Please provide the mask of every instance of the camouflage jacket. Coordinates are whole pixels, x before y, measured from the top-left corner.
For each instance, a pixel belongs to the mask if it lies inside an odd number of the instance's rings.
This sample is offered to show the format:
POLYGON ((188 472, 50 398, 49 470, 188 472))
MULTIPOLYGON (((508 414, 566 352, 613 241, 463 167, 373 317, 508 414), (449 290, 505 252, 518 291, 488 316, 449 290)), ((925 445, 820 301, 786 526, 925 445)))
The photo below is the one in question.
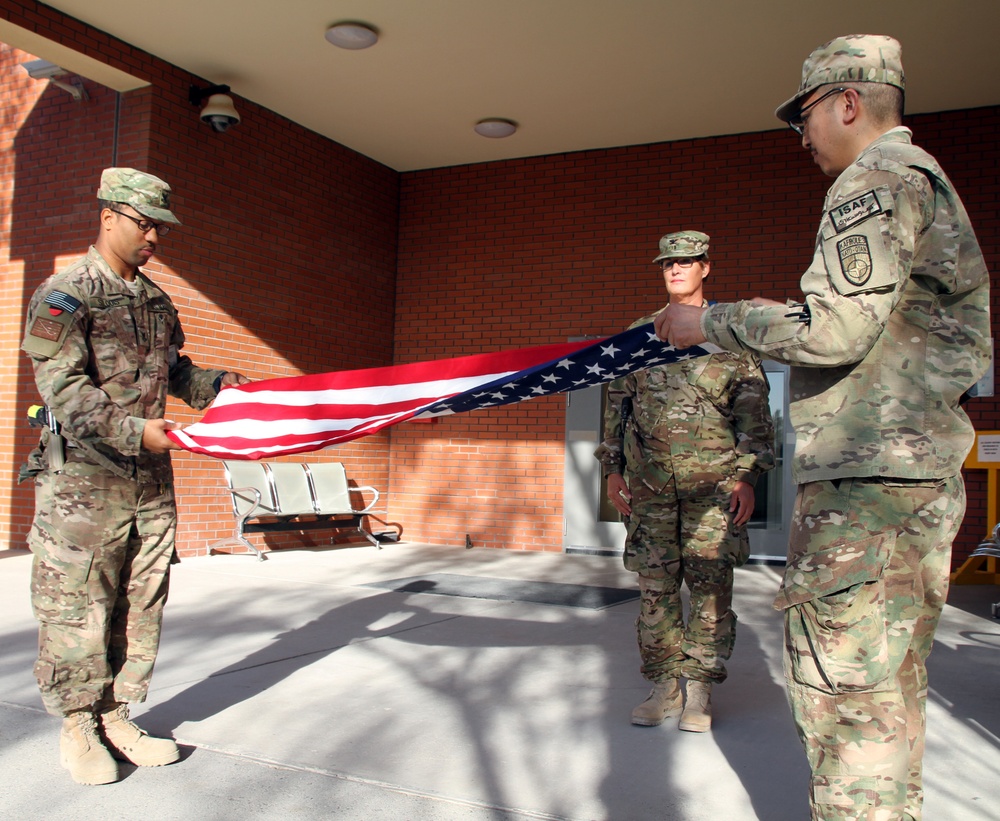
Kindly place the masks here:
MULTIPOLYGON (((31 357, 38 392, 62 427, 67 446, 81 449, 86 459, 121 476, 142 482, 164 483, 172 480, 169 454, 155 454, 140 448, 145 420, 164 417, 167 394, 178 397, 197 410, 205 407, 217 396, 213 382, 226 371, 200 368, 178 353, 185 340, 176 309, 167 295, 141 272, 136 276, 142 287, 136 295, 108 265, 93 246, 85 257, 40 285, 30 301, 22 349, 31 357)), ((44 451, 49 444, 50 430, 45 429, 38 447, 31 454, 25 471, 29 476, 45 468, 44 451)))
MULTIPOLYGON (((610 382, 604 422, 604 440, 595 453, 602 464, 603 475, 619 472, 627 476, 629 482, 639 479, 658 494, 672 484, 679 497, 701 495, 716 491, 721 484, 742 481, 755 485, 758 475, 774 467, 774 430, 769 410, 767 382, 756 356, 746 353, 722 352, 638 371, 610 382), (623 400, 628 396, 632 401, 632 412, 622 439, 620 430, 623 400)), ((652 321, 655 314, 635 322, 631 327, 652 321)))
POLYGON ((713 306, 703 315, 702 328, 709 340, 731 351, 749 350, 792 365, 790 420, 797 434, 794 473, 797 482, 868 476, 916 479, 939 479, 957 474, 973 443, 973 427, 958 401, 985 372, 990 359, 989 277, 982 254, 964 206, 935 159, 911 143, 909 129, 893 128, 871 144, 837 179, 827 194, 813 261, 801 280, 804 302, 795 308, 753 306, 748 302, 713 306))

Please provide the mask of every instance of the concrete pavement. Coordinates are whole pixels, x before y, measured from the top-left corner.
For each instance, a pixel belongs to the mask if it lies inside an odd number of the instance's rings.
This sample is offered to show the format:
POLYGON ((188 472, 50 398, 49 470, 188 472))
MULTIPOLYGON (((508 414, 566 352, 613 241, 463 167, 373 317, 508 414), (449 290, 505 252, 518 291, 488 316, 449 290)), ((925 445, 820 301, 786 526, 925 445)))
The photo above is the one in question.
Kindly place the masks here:
MULTIPOLYGON (((29 555, 21 551, 0 551, 0 814, 11 819, 163 819, 302 819, 486 821, 549 819, 608 821, 804 821, 807 769, 785 702, 780 663, 781 623, 771 604, 781 569, 755 565, 738 570, 735 608, 741 621, 729 681, 714 691, 715 727, 705 735, 678 732, 675 719, 653 729, 631 726, 628 713, 649 691, 639 674, 633 624, 637 600, 595 606, 593 597, 562 596, 584 588, 634 591, 634 579, 615 558, 388 543, 382 551, 369 546, 281 551, 261 563, 248 556, 197 557, 175 566, 161 649, 150 699, 132 710, 138 723, 154 733, 173 735, 183 747, 182 761, 159 770, 124 767, 120 783, 97 787, 76 786, 58 764, 58 720, 43 712, 31 673, 37 635, 28 600, 29 555), (434 588, 454 590, 441 575, 469 577, 468 595, 439 595, 434 588), (539 600, 539 582, 560 585, 551 604, 539 600)), ((990 617, 990 602, 1000 600, 999 587, 955 587, 931 658, 926 817, 929 821, 988 821, 1000 813, 1000 699, 1000 623, 990 617)))

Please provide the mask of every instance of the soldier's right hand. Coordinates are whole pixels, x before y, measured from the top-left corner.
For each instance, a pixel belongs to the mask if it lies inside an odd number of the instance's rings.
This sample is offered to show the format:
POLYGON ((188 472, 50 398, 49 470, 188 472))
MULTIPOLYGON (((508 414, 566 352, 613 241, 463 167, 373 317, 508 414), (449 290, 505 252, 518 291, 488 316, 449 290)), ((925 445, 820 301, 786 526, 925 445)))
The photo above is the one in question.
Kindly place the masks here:
POLYGON ((631 494, 623 476, 619 473, 613 473, 608 476, 607 483, 607 490, 608 496, 613 506, 624 516, 628 517, 631 512, 631 494))
POLYGON ((165 431, 179 428, 179 424, 163 419, 149 419, 144 425, 142 437, 142 448, 154 453, 162 453, 174 449, 180 449, 180 446, 167 437, 165 431))

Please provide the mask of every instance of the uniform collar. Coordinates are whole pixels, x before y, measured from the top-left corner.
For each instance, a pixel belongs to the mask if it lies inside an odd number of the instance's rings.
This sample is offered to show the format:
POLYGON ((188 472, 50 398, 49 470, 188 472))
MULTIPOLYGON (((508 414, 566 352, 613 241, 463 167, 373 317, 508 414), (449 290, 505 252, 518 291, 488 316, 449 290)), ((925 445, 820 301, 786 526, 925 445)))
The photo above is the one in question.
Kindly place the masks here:
MULTIPOLYGON (((136 295, 123 278, 113 270, 94 245, 90 245, 86 256, 87 262, 97 269, 105 283, 106 292, 124 295, 134 298, 136 295)), ((141 269, 137 269, 136 279, 143 281, 143 292, 152 296, 160 293, 159 289, 141 269)))

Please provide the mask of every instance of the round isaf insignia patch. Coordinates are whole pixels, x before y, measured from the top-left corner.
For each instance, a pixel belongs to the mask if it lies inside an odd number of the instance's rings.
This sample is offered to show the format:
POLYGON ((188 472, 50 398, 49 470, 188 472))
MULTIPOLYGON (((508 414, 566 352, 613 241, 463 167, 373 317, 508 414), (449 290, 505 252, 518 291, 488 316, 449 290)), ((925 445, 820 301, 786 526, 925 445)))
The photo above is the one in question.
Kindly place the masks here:
POLYGON ((864 285, 871 277, 873 268, 871 254, 866 235, 852 235, 840 240, 837 245, 842 270, 845 277, 850 283, 856 286, 864 285))

